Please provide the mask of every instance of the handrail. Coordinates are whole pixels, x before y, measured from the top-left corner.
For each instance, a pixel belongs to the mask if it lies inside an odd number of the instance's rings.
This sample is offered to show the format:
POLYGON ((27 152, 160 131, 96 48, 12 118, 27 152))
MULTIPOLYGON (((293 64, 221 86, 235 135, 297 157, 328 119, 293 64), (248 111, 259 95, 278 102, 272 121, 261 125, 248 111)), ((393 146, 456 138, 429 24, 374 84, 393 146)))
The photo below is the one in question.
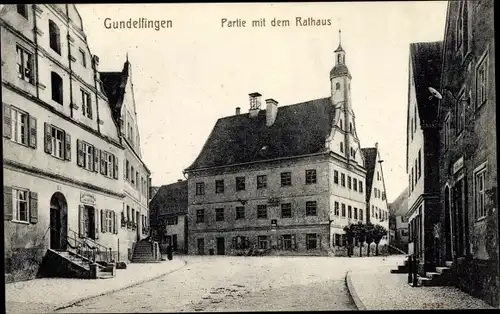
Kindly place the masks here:
POLYGON ((398 251, 403 254, 407 254, 408 253, 392 245, 390 245, 388 246, 398 251))

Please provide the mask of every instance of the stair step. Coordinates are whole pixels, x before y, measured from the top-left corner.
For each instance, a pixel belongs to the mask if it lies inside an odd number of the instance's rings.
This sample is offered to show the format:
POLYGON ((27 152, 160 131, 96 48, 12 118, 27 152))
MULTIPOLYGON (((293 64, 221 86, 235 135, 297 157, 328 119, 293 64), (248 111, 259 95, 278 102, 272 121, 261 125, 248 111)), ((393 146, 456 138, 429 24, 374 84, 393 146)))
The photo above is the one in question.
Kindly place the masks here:
POLYGON ((451 269, 447 267, 436 267, 436 272, 441 273, 445 273, 449 271, 451 269))
POLYGON ((451 268, 453 264, 453 261, 446 261, 445 263, 446 267, 451 268))
POLYGON ((433 279, 441 275, 443 273, 433 272, 426 272, 426 277, 431 278, 429 279, 433 279))

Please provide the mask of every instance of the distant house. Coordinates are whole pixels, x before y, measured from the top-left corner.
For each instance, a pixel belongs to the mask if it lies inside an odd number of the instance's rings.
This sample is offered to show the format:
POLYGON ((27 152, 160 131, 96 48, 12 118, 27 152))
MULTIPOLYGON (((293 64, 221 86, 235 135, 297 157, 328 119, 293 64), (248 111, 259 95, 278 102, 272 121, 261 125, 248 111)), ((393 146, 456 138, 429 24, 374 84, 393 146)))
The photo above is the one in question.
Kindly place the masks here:
POLYGON ((150 203, 151 223, 151 227, 156 238, 160 243, 161 246, 164 250, 166 246, 171 245, 176 252, 187 253, 187 227, 188 193, 186 180, 180 180, 175 183, 161 186, 155 194, 150 203))
POLYGON ((151 201, 154 197, 160 188, 159 186, 151 186, 150 189, 150 193, 149 197, 150 197, 149 201, 151 201))
POLYGON ((389 209, 391 217, 393 222, 390 228, 394 235, 392 239, 392 245, 404 251, 407 251, 408 239, 408 219, 406 215, 408 211, 408 188, 406 188, 393 202, 389 204, 389 209))

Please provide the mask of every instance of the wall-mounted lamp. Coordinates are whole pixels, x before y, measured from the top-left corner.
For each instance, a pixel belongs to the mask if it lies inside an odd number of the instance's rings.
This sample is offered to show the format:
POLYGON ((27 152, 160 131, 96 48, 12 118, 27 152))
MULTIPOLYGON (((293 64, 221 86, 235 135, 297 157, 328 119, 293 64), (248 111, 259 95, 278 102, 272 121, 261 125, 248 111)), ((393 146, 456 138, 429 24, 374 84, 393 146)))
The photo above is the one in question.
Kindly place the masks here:
MULTIPOLYGON (((428 89, 431 94, 431 96, 429 96, 429 100, 432 100, 433 96, 434 97, 440 100, 443 98, 443 95, 433 87, 428 87, 428 89)), ((455 100, 458 101, 467 102, 468 104, 469 100, 470 99, 460 99, 454 96, 451 92, 451 91, 445 88, 444 91, 455 100)))

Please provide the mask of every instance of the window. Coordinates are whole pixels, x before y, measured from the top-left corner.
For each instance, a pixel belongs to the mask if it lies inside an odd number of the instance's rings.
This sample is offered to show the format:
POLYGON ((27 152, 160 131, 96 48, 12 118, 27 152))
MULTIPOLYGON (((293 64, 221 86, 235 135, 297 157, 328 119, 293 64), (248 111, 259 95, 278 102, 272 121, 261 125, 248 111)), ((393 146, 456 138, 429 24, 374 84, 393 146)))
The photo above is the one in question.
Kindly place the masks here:
POLYGON ((281 173, 281 186, 291 186, 291 172, 283 172, 285 173, 281 173))
POLYGON ((306 184, 315 184, 317 182, 316 171, 317 170, 306 170, 306 184))
POLYGON ((371 217, 375 217, 375 208, 373 204, 372 207, 371 217))
POLYGON ((348 189, 351 189, 352 187, 351 181, 351 177, 349 176, 346 178, 348 179, 347 182, 348 189))
POLYGON ((81 92, 82 111, 83 115, 91 119, 92 119, 92 107, 91 98, 90 94, 82 89, 81 92))
POLYGON ((283 203, 285 204, 281 204, 281 218, 292 218, 292 216, 291 203, 283 203))
POLYGON ((34 79, 33 70, 33 55, 25 49, 19 46, 16 47, 17 61, 18 77, 21 79, 26 81, 30 83, 33 83, 33 77, 34 79))
POLYGON ((360 179, 359 184, 359 192, 363 193, 363 183, 360 179))
POLYGON ((417 164, 418 168, 418 178, 422 177, 421 176, 422 161, 421 156, 421 148, 418 153, 418 160, 417 164))
POLYGON ((377 181, 380 181, 380 174, 378 170, 377 173, 377 181))
MULTIPOLYGON (((337 82, 336 85, 336 90, 340 90, 340 86, 341 87, 339 82, 337 82)), ((338 57, 338 62, 340 62, 340 54, 338 57)))
MULTIPOLYGON (((112 154, 108 152, 104 151, 101 150, 101 174, 102 174, 108 177, 113 178, 114 167, 115 163, 115 156, 112 154)), ((135 177, 138 178, 138 176, 135 177)))
MULTIPOLYGON (((29 123, 28 114, 10 105, 11 130, 11 140, 20 144, 28 145, 29 129, 29 123)), ((8 110, 10 109, 5 109, 8 110)))
POLYGON ((266 236, 258 236, 258 248, 260 249, 264 249, 264 250, 268 248, 268 237, 266 236))
POLYGON ((463 97, 463 91, 458 98, 459 99, 456 103, 456 129, 456 133, 457 135, 461 133, 463 131, 465 122, 465 112, 464 114, 465 108, 465 101, 460 101, 463 97))
POLYGON ((250 247, 250 243, 246 237, 242 236, 237 236, 232 239, 232 245, 234 249, 247 249, 250 247))
POLYGON ((197 182, 196 185, 196 195, 204 195, 205 193, 204 187, 204 183, 202 182, 197 182))
POLYGON ((245 207, 239 206, 237 207, 236 208, 236 220, 243 219, 245 219, 245 207))
POLYGON ((204 221, 205 216, 204 213, 204 209, 200 209, 196 211, 196 223, 203 223, 204 221))
POLYGON ((479 219, 486 216, 487 214, 485 206, 486 204, 485 183, 485 179, 486 169, 484 168, 475 173, 474 178, 474 187, 475 209, 475 219, 479 219))
POLYGON ((413 118, 411 118, 411 123, 410 121, 411 127, 411 133, 410 131, 411 135, 411 140, 413 140, 413 132, 414 134, 413 125, 413 118))
POLYGON ((13 188, 12 191, 13 216, 13 220, 21 222, 29 222, 29 212, 28 201, 29 191, 25 190, 13 188))
POLYGON ((352 217, 352 208, 349 204, 348 209, 348 218, 351 219, 352 217))
POLYGON ((215 183, 215 193, 224 193, 224 180, 216 180, 215 183))
POLYGON ((133 165, 132 167, 131 165, 131 183, 134 184, 135 184, 135 180, 134 173, 135 175, 134 169, 133 165))
POLYGON ((139 174, 137 171, 135 175, 136 181, 136 186, 135 186, 138 190, 139 186, 139 174))
POLYGON ((28 19, 28 9, 26 4, 17 4, 17 12, 25 18, 28 19))
POLYGON ((413 128, 415 133, 417 129, 417 107, 415 104, 414 109, 414 126, 413 128))
POLYGON ((358 191, 358 182, 356 178, 353 178, 353 187, 354 191, 358 191))
POLYGON ((479 64, 476 71, 476 96, 477 94, 476 108, 481 107, 487 100, 487 93, 488 87, 487 89, 488 77, 488 54, 485 54, 479 64))
POLYGON ((216 221, 224 221, 224 208, 216 208, 216 221))
POLYGON ((291 235, 282 235, 280 239, 281 241, 281 248, 284 250, 290 250, 295 248, 295 237, 291 235))
POLYGON ((339 204, 336 200, 335 202, 334 205, 335 203, 334 212, 335 216, 339 216, 339 204))
POLYGON ((307 201, 306 204, 306 216, 316 216, 317 214, 317 202, 315 201, 307 201))
POLYGON ((79 50, 81 62, 83 67, 87 67, 86 56, 86 54, 84 50, 80 49, 79 50))
POLYGON ((84 158, 83 162, 84 168, 85 168, 90 171, 94 171, 94 152, 95 150, 93 146, 85 142, 82 142, 83 150, 83 154, 84 158))
POLYGON ((412 166, 411 179, 411 189, 413 192, 414 186, 414 170, 412 166))
POLYGON ((176 216, 174 217, 168 217, 166 220, 166 224, 169 225, 177 225, 178 223, 178 217, 176 216))
POLYGON ((349 124, 349 132, 352 133, 353 133, 353 126, 351 121, 349 124))
POLYGON ((53 126, 51 128, 51 134, 52 148, 51 155, 57 158, 64 159, 64 142, 65 140, 64 131, 61 130, 53 126))
POLYGON ((317 248, 318 236, 317 234, 306 234, 306 246, 307 250, 315 249, 317 248))
POLYGON ((359 220, 363 221, 363 212, 362 208, 359 208, 359 220))
POLYGON ((337 184, 338 184, 338 180, 339 182, 338 177, 338 171, 336 170, 334 170, 334 183, 337 184))
POLYGON ((459 3, 459 11, 458 18, 456 22, 456 50, 460 49, 461 45, 462 47, 463 37, 464 19, 463 14, 464 10, 463 9, 463 4, 461 3, 459 3))
POLYGON ((257 218, 260 219, 267 219, 267 205, 257 205, 257 218))
POLYGON ((344 143, 342 142, 340 142, 340 152, 343 153, 344 151, 344 143))
POLYGON ((125 206, 127 207, 127 216, 126 217, 127 221, 130 221, 130 206, 129 205, 125 206))
POLYGON ((354 213, 353 218, 357 220, 358 218, 358 210, 355 206, 354 209, 354 213))
POLYGON ((344 187, 345 187, 345 174, 343 173, 341 173, 341 186, 344 187))
POLYGON ((258 176, 257 177, 257 189, 260 189, 267 188, 267 176, 265 175, 260 175, 258 176))
MULTIPOLYGON (((113 213, 115 212, 108 210, 106 210, 105 213, 105 222, 104 228, 106 232, 108 232, 112 233, 113 231, 113 213)), ((102 221, 101 223, 103 223, 102 221)))
POLYGON ((342 217, 346 217, 346 209, 345 204, 342 203, 341 205, 342 213, 342 217))
POLYGON ((246 190, 245 189, 245 177, 236 177, 236 191, 246 190))
POLYGON ((51 20, 49 20, 49 28, 50 46, 52 50, 53 50, 60 55, 61 55, 61 51, 60 32, 58 26, 51 20))
POLYGON ((56 73, 55 72, 51 72, 51 84, 52 100, 62 105, 63 103, 63 82, 61 77, 56 73))
POLYGON ((129 162, 130 161, 126 160, 126 180, 130 180, 130 167, 129 162))
POLYGON ((443 135, 444 137, 443 143, 444 145, 444 149, 447 150, 450 144, 451 125, 451 121, 449 113, 445 118, 444 123, 443 135))
MULTIPOLYGON (((343 129, 343 120, 341 119, 340 118, 339 123, 340 129, 343 129)), ((343 147, 343 143, 341 143, 341 147, 342 149, 343 147)), ((340 150, 342 151, 343 149, 340 150)))

